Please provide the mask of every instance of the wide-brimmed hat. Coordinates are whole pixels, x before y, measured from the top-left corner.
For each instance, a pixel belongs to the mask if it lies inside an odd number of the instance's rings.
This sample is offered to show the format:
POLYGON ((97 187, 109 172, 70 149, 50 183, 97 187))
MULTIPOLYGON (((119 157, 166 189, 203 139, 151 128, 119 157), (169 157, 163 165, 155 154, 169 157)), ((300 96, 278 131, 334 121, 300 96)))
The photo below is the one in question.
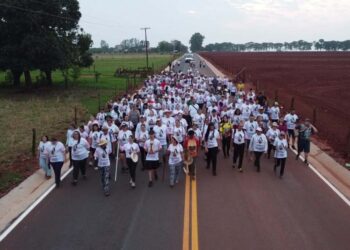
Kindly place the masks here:
POLYGON ((102 138, 98 144, 100 146, 106 145, 108 142, 107 140, 103 139, 102 138))
POLYGON ((139 158, 137 152, 136 154, 135 152, 131 154, 131 160, 135 163, 137 163, 139 158))

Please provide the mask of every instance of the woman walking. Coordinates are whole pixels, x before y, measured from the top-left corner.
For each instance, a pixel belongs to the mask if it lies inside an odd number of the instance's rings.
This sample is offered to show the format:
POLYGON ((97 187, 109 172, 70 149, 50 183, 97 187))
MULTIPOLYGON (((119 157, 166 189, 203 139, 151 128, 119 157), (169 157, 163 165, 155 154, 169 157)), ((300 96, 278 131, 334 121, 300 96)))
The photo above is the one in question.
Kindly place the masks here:
POLYGON ((285 165, 287 157, 287 153, 288 143, 286 139, 285 138, 285 132, 282 131, 279 135, 278 138, 275 139, 274 144, 276 150, 275 151, 274 156, 276 160, 276 162, 274 166, 274 171, 276 174, 276 170, 280 165, 280 173, 279 177, 282 178, 284 173, 285 165))
POLYGON ((207 131, 205 135, 205 151, 207 154, 207 169, 211 168, 210 167, 210 164, 212 164, 212 171, 213 177, 217 175, 216 169, 217 163, 217 155, 219 151, 220 140, 221 140, 220 134, 215 128, 215 127, 214 123, 209 123, 207 131))
POLYGON ((222 147, 224 155, 224 158, 226 158, 230 156, 229 151, 230 153, 231 138, 232 126, 231 122, 229 122, 227 115, 224 115, 222 120, 220 124, 220 131, 222 138, 222 147))
POLYGON ((260 172, 260 159, 263 153, 267 153, 268 146, 268 142, 266 137, 262 132, 262 130, 259 126, 256 130, 256 134, 253 135, 250 141, 249 147, 249 151, 255 154, 255 160, 254 164, 257 169, 257 172, 260 172))
POLYGON ((146 153, 144 147, 145 142, 149 139, 149 134, 147 130, 146 131, 146 126, 145 124, 141 124, 141 129, 139 133, 136 133, 136 139, 139 145, 141 156, 142 170, 145 170, 145 165, 146 153))
POLYGON ((74 131, 73 136, 72 156, 73 164, 73 180, 72 184, 75 186, 78 182, 79 171, 80 171, 84 179, 86 179, 86 165, 89 154, 89 150, 90 146, 88 142, 83 138, 81 136, 79 132, 78 131, 74 131))
POLYGON ((109 155, 111 152, 111 148, 107 146, 109 141, 102 139, 99 143, 94 153, 94 159, 96 160, 98 168, 100 173, 102 186, 105 196, 109 196, 110 194, 110 189, 109 185, 110 177, 110 169, 111 165, 109 157, 109 155))
POLYGON ((45 173, 46 180, 51 178, 51 169, 49 165, 49 158, 47 152, 47 148, 50 144, 49 139, 48 141, 48 136, 43 136, 41 139, 41 140, 38 147, 39 155, 39 164, 40 168, 42 168, 45 173))
POLYGON ((155 138, 155 133, 152 129, 149 133, 150 138, 145 142, 144 147, 145 150, 147 154, 146 156, 145 167, 148 172, 149 182, 148 186, 151 187, 153 186, 153 176, 156 181, 158 179, 157 174, 156 172, 159 167, 159 152, 162 148, 161 144, 159 140, 155 138))
POLYGON ((128 141, 123 147, 123 151, 125 151, 126 157, 126 162, 129 170, 130 176, 130 184, 132 188, 135 188, 136 186, 136 169, 138 162, 138 158, 136 162, 134 160, 136 159, 133 159, 134 155, 134 154, 138 154, 140 151, 139 145, 134 142, 134 138, 133 135, 130 135, 128 139, 128 141))
POLYGON ((46 149, 49 160, 50 165, 53 169, 55 176, 56 189, 60 187, 60 185, 61 169, 64 163, 66 149, 65 151, 65 146, 55 138, 52 138, 51 142, 46 149))
POLYGON ((174 187, 175 182, 177 184, 179 180, 179 175, 181 171, 181 168, 183 164, 184 155, 183 153, 183 149, 182 145, 178 143, 178 142, 174 136, 172 136, 171 139, 171 143, 168 148, 167 150, 169 157, 168 163, 169 165, 169 172, 170 188, 174 187))
POLYGON ((245 133, 243 129, 243 123, 240 123, 237 128, 238 129, 233 129, 233 137, 232 135, 233 141, 234 152, 233 157, 233 163, 232 167, 235 168, 237 160, 239 160, 238 163, 238 168, 239 172, 243 172, 242 165, 244 155, 245 147, 245 133))

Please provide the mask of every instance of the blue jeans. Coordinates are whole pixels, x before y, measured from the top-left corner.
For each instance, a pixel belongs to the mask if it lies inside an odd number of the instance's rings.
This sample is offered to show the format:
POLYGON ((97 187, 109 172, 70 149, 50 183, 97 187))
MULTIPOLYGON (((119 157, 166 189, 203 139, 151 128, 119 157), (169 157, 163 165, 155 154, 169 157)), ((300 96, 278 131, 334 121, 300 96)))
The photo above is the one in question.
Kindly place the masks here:
POLYGON ((105 166, 107 167, 99 167, 100 174, 101 178, 101 182, 103 189, 105 193, 108 192, 109 192, 110 188, 109 189, 110 173, 110 166, 105 166))
POLYGON ((170 185, 174 185, 175 181, 177 183, 179 179, 179 174, 181 170, 181 168, 183 165, 183 163, 181 162, 174 164, 169 164, 169 173, 170 185))
POLYGON ((50 168, 46 158, 40 157, 39 160, 39 165, 44 171, 46 175, 47 176, 51 176, 51 168, 50 168))

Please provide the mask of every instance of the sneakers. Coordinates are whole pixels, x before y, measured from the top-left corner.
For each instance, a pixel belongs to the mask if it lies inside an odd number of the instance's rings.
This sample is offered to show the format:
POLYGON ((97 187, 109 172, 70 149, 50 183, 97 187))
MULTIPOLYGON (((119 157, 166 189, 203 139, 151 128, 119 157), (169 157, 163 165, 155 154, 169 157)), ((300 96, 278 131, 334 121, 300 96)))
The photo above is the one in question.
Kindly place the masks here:
POLYGON ((308 161, 305 159, 304 162, 306 165, 309 165, 308 161))
POLYGON ((136 188, 136 184, 133 182, 131 182, 131 186, 132 188, 136 188))
POLYGON ((236 167, 235 164, 232 164, 232 168, 235 168, 236 167))
POLYGON ((241 168, 239 168, 239 172, 242 173, 243 171, 243 169, 241 168))
POLYGON ((108 191, 107 191, 103 194, 107 197, 110 196, 110 192, 108 191))
POLYGON ((153 183, 154 182, 150 181, 149 180, 148 187, 152 187, 153 185, 153 183))

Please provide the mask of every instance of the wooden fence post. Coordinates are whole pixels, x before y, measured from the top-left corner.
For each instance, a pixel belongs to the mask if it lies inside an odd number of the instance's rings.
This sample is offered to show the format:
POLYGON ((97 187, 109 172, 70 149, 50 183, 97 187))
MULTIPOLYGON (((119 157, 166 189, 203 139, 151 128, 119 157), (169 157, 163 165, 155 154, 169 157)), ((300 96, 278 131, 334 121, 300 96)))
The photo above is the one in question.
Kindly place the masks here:
POLYGON ((77 108, 75 105, 74 110, 74 118, 75 126, 77 126, 77 108))
POLYGON ((315 107, 313 110, 313 125, 315 125, 317 121, 317 110, 315 107))
POLYGON ((294 109, 295 98, 293 97, 292 96, 291 101, 290 109, 294 109))
POLYGON ((275 101, 278 101, 278 89, 276 89, 275 92, 275 101))
POLYGON ((133 89, 136 88, 136 74, 134 74, 134 78, 133 89))
POLYGON ((350 126, 348 130, 347 142, 346 149, 347 157, 350 158, 350 126))
POLYGON ((36 149, 36 130, 34 127, 32 130, 32 156, 35 157, 36 149))
POLYGON ((101 106, 101 99, 100 90, 98 93, 98 112, 100 112, 101 106))

